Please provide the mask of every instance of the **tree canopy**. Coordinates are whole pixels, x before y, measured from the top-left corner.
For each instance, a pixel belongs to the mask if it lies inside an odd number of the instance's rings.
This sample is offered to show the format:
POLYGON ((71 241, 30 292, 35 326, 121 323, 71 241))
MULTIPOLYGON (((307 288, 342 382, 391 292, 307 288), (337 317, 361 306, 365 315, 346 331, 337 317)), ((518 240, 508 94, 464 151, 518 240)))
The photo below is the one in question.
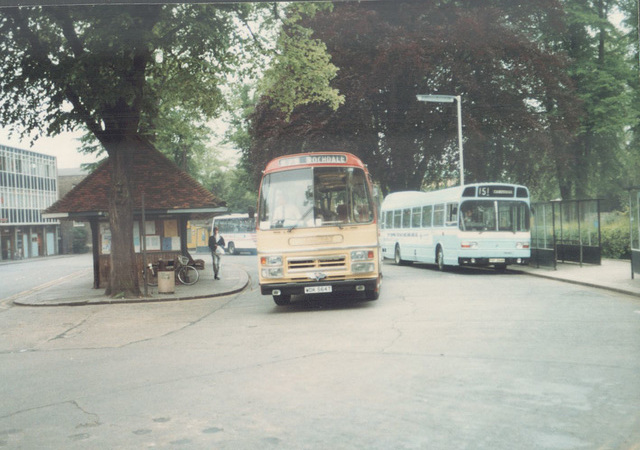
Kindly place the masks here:
MULTIPOLYGON (((213 117, 222 105, 220 86, 230 76, 252 68, 252 51, 263 49, 260 33, 253 33, 252 25, 278 26, 279 19, 261 20, 260 15, 267 11, 276 18, 281 8, 265 4, 223 4, 173 5, 149 4, 58 7, 0 8, 0 55, 2 67, 0 82, 0 117, 5 125, 11 125, 25 135, 32 132, 49 135, 84 127, 93 135, 109 155, 112 175, 109 214, 112 235, 111 272, 107 294, 138 296, 139 288, 133 248, 130 158, 142 136, 150 140, 162 140, 167 129, 157 130, 168 122, 177 127, 180 123, 169 119, 177 114, 186 122, 196 122, 213 117)), ((171 136, 184 136, 184 147, 176 146, 178 153, 189 145, 187 133, 175 129, 171 136)), ((303 5, 297 9, 302 12, 308 7, 303 5)))
POLYGON ((311 37, 325 43, 333 65, 338 69, 331 85, 345 98, 339 106, 318 102, 297 105, 291 110, 283 109, 271 94, 262 96, 249 118, 251 145, 245 146, 244 157, 259 168, 276 155, 304 151, 334 149, 352 151, 366 162, 385 192, 433 187, 456 181, 458 156, 455 105, 416 102, 416 94, 461 95, 466 181, 505 181, 526 184, 542 198, 596 196, 621 188, 620 168, 629 152, 626 133, 636 117, 631 113, 629 45, 607 19, 614 8, 625 6, 622 1, 547 0, 538 2, 492 0, 486 1, 425 1, 341 3, 302 22, 313 31, 311 37))

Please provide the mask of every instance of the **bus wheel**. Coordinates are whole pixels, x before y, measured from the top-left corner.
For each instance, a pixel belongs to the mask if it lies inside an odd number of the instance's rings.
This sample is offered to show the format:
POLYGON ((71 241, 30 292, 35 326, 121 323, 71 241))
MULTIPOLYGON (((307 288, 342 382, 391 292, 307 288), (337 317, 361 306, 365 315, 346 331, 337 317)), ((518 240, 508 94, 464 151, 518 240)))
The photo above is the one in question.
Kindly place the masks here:
POLYGON ((440 271, 445 271, 446 267, 444 263, 444 254, 441 246, 438 246, 436 252, 436 260, 437 266, 440 271))
POLYGON ((291 296, 290 294, 283 294, 278 296, 274 295, 273 298, 274 302, 279 306, 284 306, 290 304, 291 296))
POLYGON ((398 244, 396 244, 395 249, 394 256, 394 260, 396 265, 402 265, 406 262, 405 261, 401 259, 401 255, 400 248, 398 244))
POLYGON ((234 255, 236 254, 236 250, 235 246, 233 242, 230 242, 227 247, 229 254, 234 255))

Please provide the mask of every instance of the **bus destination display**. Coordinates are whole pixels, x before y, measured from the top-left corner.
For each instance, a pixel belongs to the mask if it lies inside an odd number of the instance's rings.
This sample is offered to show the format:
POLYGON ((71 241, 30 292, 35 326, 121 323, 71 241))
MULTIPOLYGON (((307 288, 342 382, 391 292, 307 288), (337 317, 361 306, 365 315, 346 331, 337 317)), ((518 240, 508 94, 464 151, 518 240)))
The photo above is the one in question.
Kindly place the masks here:
POLYGON ((514 197, 514 187, 508 186, 479 186, 477 192, 477 197, 514 197))
POLYGON ((311 164, 345 164, 347 161, 347 155, 331 154, 326 154, 324 155, 313 155, 297 156, 289 158, 284 158, 279 161, 279 166, 283 167, 287 167, 296 165, 311 164))

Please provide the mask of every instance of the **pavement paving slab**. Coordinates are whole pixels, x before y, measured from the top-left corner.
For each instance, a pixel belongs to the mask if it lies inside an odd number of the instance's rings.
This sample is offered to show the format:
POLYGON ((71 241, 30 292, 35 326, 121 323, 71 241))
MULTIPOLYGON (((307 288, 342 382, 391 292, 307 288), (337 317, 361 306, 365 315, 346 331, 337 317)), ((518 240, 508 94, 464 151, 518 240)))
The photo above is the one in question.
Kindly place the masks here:
POLYGON ((215 280, 211 268, 200 270, 198 282, 190 286, 183 285, 176 281, 174 293, 158 293, 158 286, 148 288, 148 296, 137 298, 112 298, 104 295, 104 288, 98 289, 93 289, 93 274, 92 269, 82 270, 16 295, 3 301, 10 301, 19 306, 75 306, 109 304, 136 303, 150 303, 155 302, 188 300, 223 296, 233 294, 244 290, 249 283, 249 276, 246 271, 237 265, 228 263, 221 267, 220 280, 215 280))
POLYGON ((519 267, 515 270, 534 276, 542 277, 585 286, 606 289, 615 292, 636 296, 640 296, 640 275, 636 275, 632 279, 631 263, 627 260, 602 259, 601 265, 596 265, 572 263, 558 263, 556 268, 537 267, 532 265, 519 267))

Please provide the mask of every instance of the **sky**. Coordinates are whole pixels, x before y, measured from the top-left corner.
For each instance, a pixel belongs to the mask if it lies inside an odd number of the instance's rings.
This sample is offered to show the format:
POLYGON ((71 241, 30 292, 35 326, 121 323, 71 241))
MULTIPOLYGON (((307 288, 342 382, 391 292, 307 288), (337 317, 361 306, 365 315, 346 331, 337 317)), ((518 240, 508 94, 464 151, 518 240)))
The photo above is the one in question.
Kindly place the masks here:
POLYGON ((42 137, 35 141, 32 147, 29 139, 21 140, 15 136, 9 139, 9 131, 0 127, 0 144, 25 150, 28 150, 57 157, 57 165, 58 169, 64 169, 79 168, 82 163, 94 163, 99 159, 92 155, 85 155, 78 152, 80 145, 78 140, 83 134, 79 132, 75 133, 64 133, 52 138, 42 137))
MULTIPOLYGON (((9 138, 9 131, 0 127, 0 145, 4 145, 21 149, 28 150, 57 157, 57 169, 75 169, 80 168, 81 164, 97 162, 100 159, 93 155, 86 155, 77 151, 80 146, 79 138, 82 136, 82 132, 68 133, 64 133, 52 138, 42 137, 35 141, 32 147, 29 139, 21 140, 16 137, 9 138)), ((211 125, 215 133, 213 144, 221 153, 222 158, 234 165, 238 162, 239 155, 238 151, 228 146, 222 145, 220 136, 222 135, 225 126, 222 120, 212 121, 211 125)))

